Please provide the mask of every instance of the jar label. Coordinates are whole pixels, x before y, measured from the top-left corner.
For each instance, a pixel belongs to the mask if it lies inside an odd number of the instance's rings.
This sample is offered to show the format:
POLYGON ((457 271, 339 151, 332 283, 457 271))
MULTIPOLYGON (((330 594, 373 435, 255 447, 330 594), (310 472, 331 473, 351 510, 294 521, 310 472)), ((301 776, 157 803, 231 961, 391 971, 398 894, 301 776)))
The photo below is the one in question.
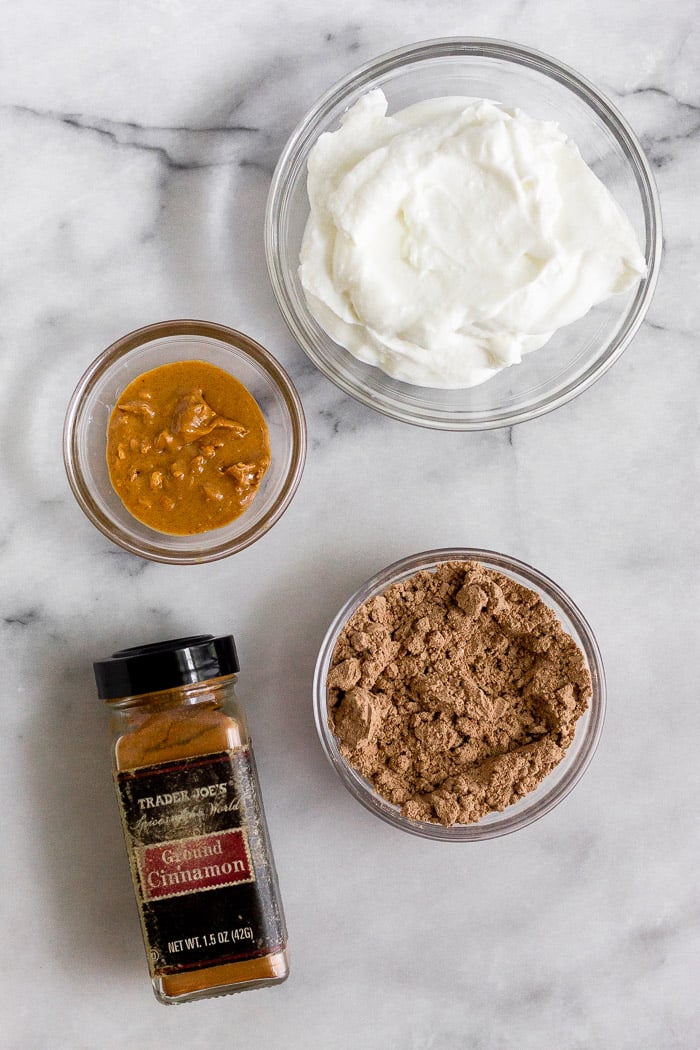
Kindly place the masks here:
POLYGON ((271 863, 263 814, 258 798, 252 754, 246 747, 233 750, 169 762, 115 774, 132 873, 153 977, 265 956, 283 948, 286 937, 271 863))

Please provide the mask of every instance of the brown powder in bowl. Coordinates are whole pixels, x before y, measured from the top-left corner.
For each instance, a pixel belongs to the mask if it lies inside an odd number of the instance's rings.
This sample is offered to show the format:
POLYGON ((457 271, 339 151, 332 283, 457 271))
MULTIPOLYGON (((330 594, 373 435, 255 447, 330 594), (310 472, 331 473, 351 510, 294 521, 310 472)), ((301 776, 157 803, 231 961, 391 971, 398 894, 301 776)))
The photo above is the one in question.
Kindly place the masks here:
POLYGON ((407 818, 450 825, 476 822, 491 811, 501 811, 534 789, 560 762, 573 739, 577 719, 586 711, 592 683, 581 651, 536 592, 474 561, 444 563, 434 571, 421 571, 361 605, 346 624, 335 647, 328 676, 329 723, 345 759, 407 818))

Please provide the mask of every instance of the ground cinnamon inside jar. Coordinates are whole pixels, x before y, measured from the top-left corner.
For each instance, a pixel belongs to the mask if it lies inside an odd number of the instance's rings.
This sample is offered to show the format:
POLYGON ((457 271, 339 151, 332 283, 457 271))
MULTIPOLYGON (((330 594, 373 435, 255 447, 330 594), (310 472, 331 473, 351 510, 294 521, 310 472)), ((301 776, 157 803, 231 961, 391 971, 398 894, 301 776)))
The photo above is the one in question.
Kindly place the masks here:
POLYGON ((171 1003, 281 982, 288 974, 285 925, 245 719, 232 691, 237 663, 232 638, 196 637, 123 651, 95 665, 99 693, 113 705, 114 769, 125 835, 155 994, 161 1002, 171 1003), (171 686, 156 691, 155 683, 171 686))

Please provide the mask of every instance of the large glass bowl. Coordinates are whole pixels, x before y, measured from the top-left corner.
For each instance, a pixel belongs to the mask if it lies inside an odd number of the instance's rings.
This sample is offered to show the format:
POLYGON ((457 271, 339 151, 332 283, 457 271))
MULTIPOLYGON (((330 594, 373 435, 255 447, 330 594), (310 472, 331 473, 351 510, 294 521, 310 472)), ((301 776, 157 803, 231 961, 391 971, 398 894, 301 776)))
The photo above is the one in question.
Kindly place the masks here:
POLYGON ((594 634, 579 609, 558 585, 534 568, 509 556, 486 550, 467 548, 450 548, 424 552, 403 559, 387 567, 368 580, 342 607, 329 627, 320 649, 314 673, 313 694, 315 722, 325 755, 352 796, 375 815, 397 828, 425 838, 447 841, 476 841, 501 836, 520 829, 542 817, 562 801, 579 780, 589 765, 598 744, 603 725, 606 700, 605 678, 601 656, 594 634), (535 790, 501 812, 492 812, 474 824, 457 824, 450 827, 403 817, 398 806, 385 800, 364 777, 350 766, 340 751, 337 740, 329 724, 327 678, 338 637, 349 619, 363 602, 386 591, 390 586, 424 570, 433 570, 443 562, 475 560, 488 568, 504 574, 537 593, 553 611, 564 628, 583 652, 592 681, 592 694, 587 711, 577 722, 574 739, 563 759, 535 790))
POLYGON ((265 225, 265 247, 272 285, 282 313, 295 338, 316 366, 346 393, 395 419, 445 430, 473 430, 506 426, 531 419, 562 405, 594 383, 624 351, 638 329, 649 306, 658 275, 661 252, 661 228, 658 198, 650 167, 633 132, 615 107, 581 76, 555 60, 531 49, 495 40, 472 38, 448 38, 411 45, 378 57, 341 80, 315 103, 291 136, 280 157, 270 188, 265 225), (521 364, 507 368, 482 385, 470 389, 446 390, 413 386, 387 376, 377 368, 359 361, 325 334, 308 309, 298 273, 299 252, 309 210, 306 188, 306 168, 309 151, 322 133, 335 130, 344 111, 374 87, 384 90, 391 113, 426 98, 450 95, 485 97, 523 110, 535 119, 556 121, 578 147, 584 159, 612 193, 632 223, 646 258, 648 274, 635 288, 595 307, 581 320, 560 330, 543 348, 527 355, 521 364))
POLYGON ((301 402, 290 378, 268 351, 241 332, 214 323, 192 320, 177 320, 153 324, 128 334, 106 349, 89 367, 77 385, 68 408, 64 428, 64 460, 68 479, 77 501, 89 519, 103 534, 129 552, 157 562, 187 564, 203 563, 226 557, 250 545, 268 531, 288 507, 299 483, 304 465, 306 445, 306 426, 301 402), (107 428, 111 412, 122 391, 136 376, 164 364, 184 360, 203 360, 228 372, 243 384, 254 397, 265 419, 270 439, 271 464, 250 507, 230 524, 191 536, 168 535, 154 530, 131 516, 111 485, 106 460, 107 428))

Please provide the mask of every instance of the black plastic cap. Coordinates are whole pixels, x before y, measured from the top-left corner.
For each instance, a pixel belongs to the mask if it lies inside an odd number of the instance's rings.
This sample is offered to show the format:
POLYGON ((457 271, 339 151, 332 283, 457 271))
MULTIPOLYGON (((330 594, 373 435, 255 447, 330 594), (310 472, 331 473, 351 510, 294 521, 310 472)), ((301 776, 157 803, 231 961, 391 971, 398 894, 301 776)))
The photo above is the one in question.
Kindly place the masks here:
POLYGON ((237 673, 239 668, 234 639, 230 636, 197 635, 129 648, 114 653, 111 658, 93 663, 99 698, 107 700, 146 694, 193 684, 201 681, 237 673))

